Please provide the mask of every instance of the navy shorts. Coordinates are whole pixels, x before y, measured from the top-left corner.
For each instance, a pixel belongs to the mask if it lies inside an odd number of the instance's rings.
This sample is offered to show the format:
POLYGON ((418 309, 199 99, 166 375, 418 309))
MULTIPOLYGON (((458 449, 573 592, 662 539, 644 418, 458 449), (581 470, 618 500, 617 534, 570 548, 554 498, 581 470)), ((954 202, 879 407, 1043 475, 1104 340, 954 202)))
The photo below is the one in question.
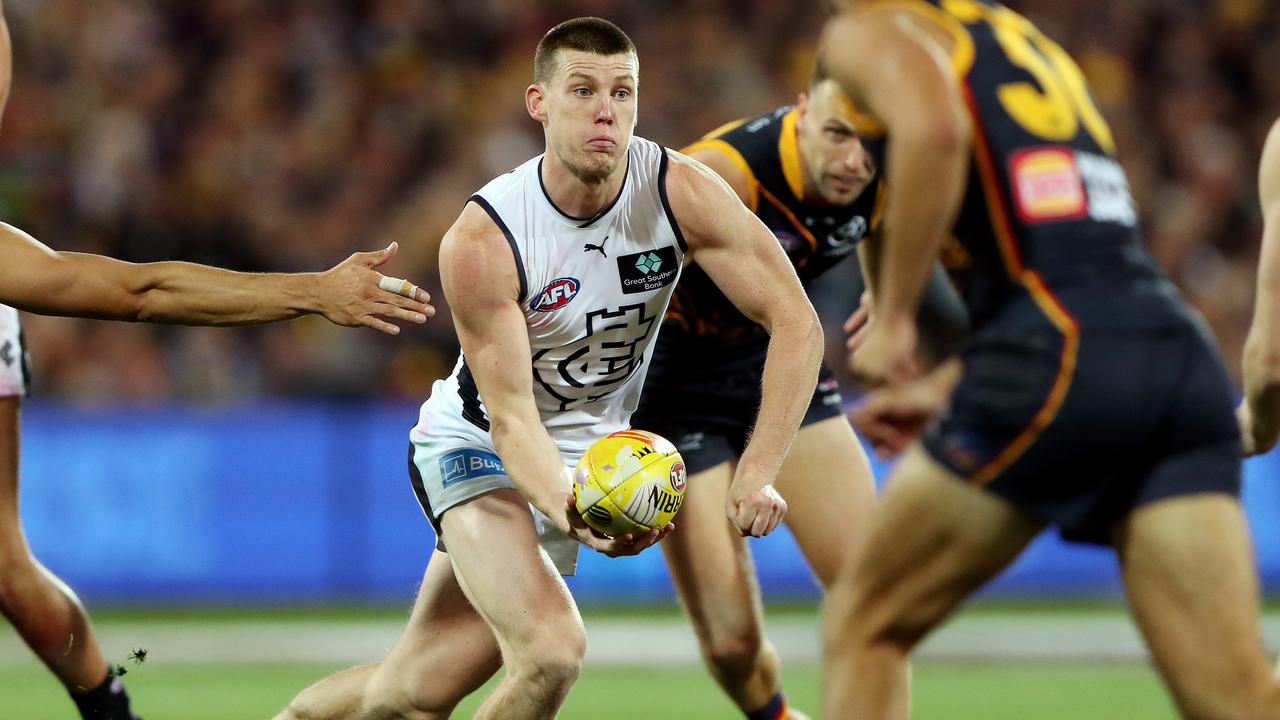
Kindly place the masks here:
POLYGON ((922 443, 933 458, 960 476, 1058 528, 1065 539, 1106 544, 1112 528, 1138 506, 1165 498, 1196 493, 1240 494, 1241 442, 1232 404, 1232 392, 1222 362, 1201 325, 1188 323, 1179 327, 1145 332, 1083 331, 1075 345, 1057 333, 980 331, 964 354, 965 370, 945 414, 927 430, 922 443))
MULTIPOLYGON (((696 382, 687 377, 682 383, 678 375, 665 371, 649 374, 637 409, 630 422, 633 427, 655 433, 671 441, 681 453, 688 473, 698 473, 742 456, 760 405, 762 369, 751 368, 696 382)), ((820 370, 817 384, 801 425, 807 425, 843 414, 838 382, 824 365, 820 370)))

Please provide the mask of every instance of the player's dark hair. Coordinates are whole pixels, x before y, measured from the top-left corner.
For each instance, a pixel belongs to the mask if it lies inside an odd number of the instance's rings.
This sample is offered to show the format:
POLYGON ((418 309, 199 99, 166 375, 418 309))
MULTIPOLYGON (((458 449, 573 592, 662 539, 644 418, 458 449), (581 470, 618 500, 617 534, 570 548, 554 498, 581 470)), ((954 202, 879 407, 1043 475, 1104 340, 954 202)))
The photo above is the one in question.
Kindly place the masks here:
POLYGON ((580 51, 605 56, 623 54, 636 55, 636 49, 631 39, 615 24, 597 17, 580 17, 560 23, 547 32, 537 46, 534 61, 534 82, 545 83, 551 79, 557 67, 557 52, 563 49, 580 51))

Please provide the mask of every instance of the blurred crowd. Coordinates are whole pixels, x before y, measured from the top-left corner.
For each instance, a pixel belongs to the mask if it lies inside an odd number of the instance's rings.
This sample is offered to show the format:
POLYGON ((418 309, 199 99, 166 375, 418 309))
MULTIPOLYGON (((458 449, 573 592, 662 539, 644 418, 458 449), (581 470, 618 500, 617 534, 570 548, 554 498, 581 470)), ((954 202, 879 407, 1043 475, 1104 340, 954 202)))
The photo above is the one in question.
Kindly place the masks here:
MULTIPOLYGON (((560 20, 587 13, 613 19, 636 40, 641 61, 639 134, 676 148, 729 120, 788 103, 805 84, 824 15, 820 2, 781 3, 768 0, 171 0, 8 0, 4 5, 15 48, 15 81, 0 131, 0 216, 58 249, 100 252, 131 260, 184 259, 244 270, 283 271, 323 270, 352 253, 399 241, 402 251, 388 272, 417 280, 436 294, 441 316, 394 339, 311 320, 251 329, 191 329, 25 317, 39 394, 85 402, 234 401, 263 395, 422 398, 433 379, 449 372, 457 347, 434 269, 439 239, 475 188, 542 150, 541 128, 523 111, 523 90, 530 81, 533 49, 544 31, 560 20)), ((1012 3, 1078 59, 1112 125, 1155 255, 1209 320, 1234 370, 1250 315, 1260 223, 1255 189, 1257 159, 1267 127, 1280 113, 1280 3, 1264 0, 1033 0, 1012 3)), ((828 284, 825 316, 834 360, 842 317, 854 300, 828 284)))

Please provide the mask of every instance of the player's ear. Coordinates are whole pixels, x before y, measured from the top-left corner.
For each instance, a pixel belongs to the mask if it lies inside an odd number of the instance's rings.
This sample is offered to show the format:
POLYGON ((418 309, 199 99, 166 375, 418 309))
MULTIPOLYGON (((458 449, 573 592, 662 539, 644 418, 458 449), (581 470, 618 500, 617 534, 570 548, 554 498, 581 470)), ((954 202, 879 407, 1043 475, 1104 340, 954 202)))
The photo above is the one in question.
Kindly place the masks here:
POLYGON ((807 92, 802 92, 797 96, 797 100, 795 105, 800 118, 803 118, 807 113, 807 107, 809 99, 809 96, 807 92))
POLYGON ((532 118, 541 123, 547 123, 547 118, 545 107, 546 98, 544 90, 540 84, 535 83, 529 86, 526 90, 526 107, 529 114, 532 118))

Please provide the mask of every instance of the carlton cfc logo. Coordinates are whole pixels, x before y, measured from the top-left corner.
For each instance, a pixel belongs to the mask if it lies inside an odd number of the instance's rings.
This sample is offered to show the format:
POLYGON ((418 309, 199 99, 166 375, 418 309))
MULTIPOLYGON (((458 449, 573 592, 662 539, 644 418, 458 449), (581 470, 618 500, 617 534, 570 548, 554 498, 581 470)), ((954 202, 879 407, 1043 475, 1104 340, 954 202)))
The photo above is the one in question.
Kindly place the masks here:
POLYGON ((532 310, 539 312, 548 312, 556 310, 565 306, 576 296, 580 288, 580 281, 572 277, 562 277, 551 281, 537 296, 530 306, 532 310))

